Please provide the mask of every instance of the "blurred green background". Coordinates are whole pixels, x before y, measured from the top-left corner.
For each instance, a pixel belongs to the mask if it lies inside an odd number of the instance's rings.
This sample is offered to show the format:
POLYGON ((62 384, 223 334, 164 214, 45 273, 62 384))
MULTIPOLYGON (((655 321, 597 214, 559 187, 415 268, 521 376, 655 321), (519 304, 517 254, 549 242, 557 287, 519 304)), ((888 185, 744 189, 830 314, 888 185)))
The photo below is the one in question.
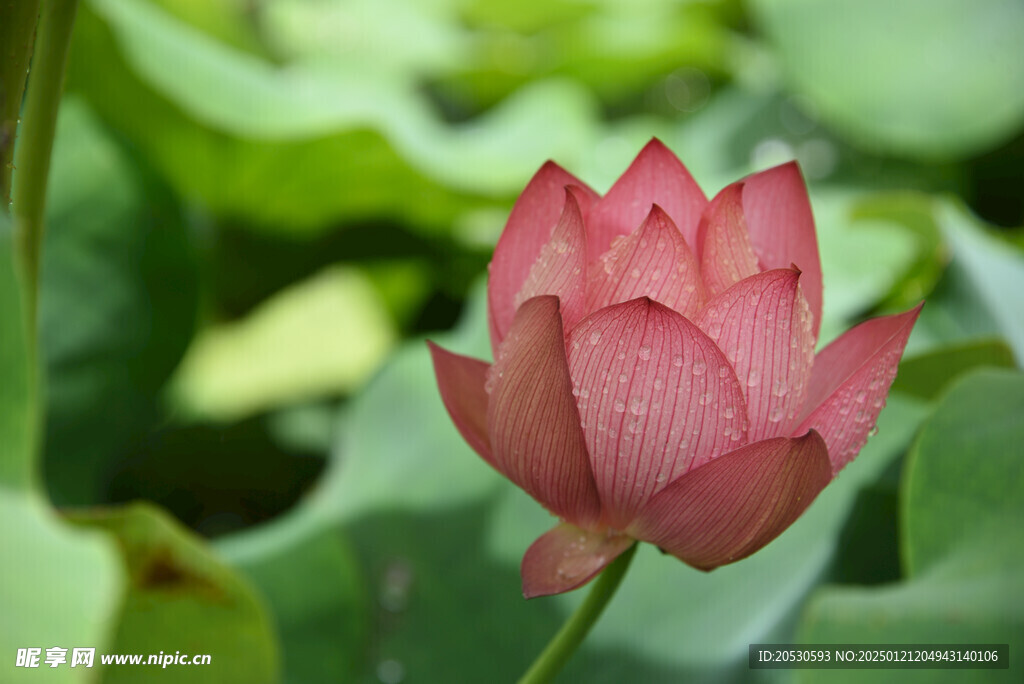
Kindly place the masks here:
MULTIPOLYGON (((80 0, 51 170, 41 289, 40 356, 45 378, 45 440, 37 465, 44 492, 10 483, 0 488, 0 681, 431 682, 512 681, 522 672, 584 593, 524 602, 517 569, 523 550, 553 522, 537 504, 491 471, 459 438, 439 401, 423 338, 487 358, 484 271, 511 204, 534 171, 550 157, 603 193, 651 136, 658 136, 680 156, 708 195, 746 174, 796 157, 809 183, 825 273, 824 342, 860 319, 927 301, 875 437, 793 528, 749 560, 706 575, 644 547, 610 609, 563 676, 565 682, 863 682, 864 671, 748 671, 748 643, 1011 643, 1011 671, 872 671, 873 681, 1020 681, 1024 628, 1024 374, 1024 5, 1017 0, 676 0, 80 0), (14 669, 16 648, 93 646, 103 653, 210 652, 209 667, 14 669)), ((16 338, 17 295, 7 269, 0 281, 0 409, 10 417, 28 405, 18 391, 27 359, 16 338)), ((13 422, 0 416, 5 473, 30 457, 13 422)))

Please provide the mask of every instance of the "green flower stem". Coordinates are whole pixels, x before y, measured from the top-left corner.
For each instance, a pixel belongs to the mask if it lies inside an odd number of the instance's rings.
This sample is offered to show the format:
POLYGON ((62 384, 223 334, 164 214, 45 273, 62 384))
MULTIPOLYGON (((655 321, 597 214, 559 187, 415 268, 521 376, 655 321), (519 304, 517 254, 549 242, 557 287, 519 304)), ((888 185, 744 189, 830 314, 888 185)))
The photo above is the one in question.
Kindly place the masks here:
POLYGON ((633 544, 605 569, 598 578, 587 597, 552 640, 520 680, 518 684, 537 684, 551 681, 562 669, 585 638, 616 591, 635 553, 637 544, 633 544))
POLYGON ((26 310, 31 348, 35 348, 39 265, 44 223, 46 192, 52 148, 69 44, 79 0, 44 0, 39 21, 26 98, 16 151, 12 210, 15 224, 18 255, 25 292, 26 310))
POLYGON ((9 211, 14 145, 23 97, 27 71, 29 66, 39 14, 39 0, 17 0, 0 3, 0 44, 3 48, 0 64, 0 201, 3 205, 0 210, 5 214, 9 211))

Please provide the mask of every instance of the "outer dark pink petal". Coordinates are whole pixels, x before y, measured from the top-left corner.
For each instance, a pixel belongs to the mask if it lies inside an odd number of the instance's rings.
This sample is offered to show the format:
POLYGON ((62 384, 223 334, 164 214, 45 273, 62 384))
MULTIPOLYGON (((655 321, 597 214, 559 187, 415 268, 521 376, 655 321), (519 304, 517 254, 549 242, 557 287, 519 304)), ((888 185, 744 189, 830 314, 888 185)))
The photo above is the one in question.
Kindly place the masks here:
POLYGON ((723 456, 679 478, 650 501, 627 531, 639 539, 653 543, 696 568, 707 570, 744 558, 758 550, 776 537, 797 519, 831 479, 832 474, 825 443, 816 432, 795 439, 779 438, 753 443, 723 456))
POLYGON ((549 242, 552 232, 562 212, 565 199, 565 187, 571 185, 581 188, 576 198, 581 200, 584 212, 598 196, 583 183, 550 160, 536 173, 517 200, 495 249, 495 253, 489 268, 488 297, 491 338, 494 351, 510 327, 515 314, 514 298, 520 291, 544 244, 549 242))
POLYGON ((811 428, 819 431, 827 444, 834 472, 838 471, 854 458, 866 441, 885 402, 888 391, 896 374, 899 360, 923 304, 905 313, 868 320, 845 333, 818 354, 815 360, 804 410, 792 434, 801 434, 811 428))
POLYGON ((790 269, 777 269, 754 275, 741 281, 711 300, 694 321, 723 351, 731 363, 744 391, 750 420, 748 437, 751 442, 785 435, 804 404, 814 358, 814 340, 809 309, 800 287, 800 273, 790 269))
POLYGON ((699 224, 699 235, 702 273, 710 295, 717 295, 741 280, 761 271, 756 254, 749 238, 743 207, 743 183, 737 183, 724 188, 706 208, 699 224))
POLYGON ((620 530, 650 497, 680 475, 722 453, 745 443, 746 408, 740 386, 724 355, 706 335, 680 314, 645 297, 606 308, 582 320, 569 336, 570 369, 587 446, 607 522, 620 530))
POLYGON ((495 461, 502 472, 556 515, 582 526, 592 525, 600 518, 600 503, 588 459, 567 365, 558 297, 547 295, 527 300, 520 307, 489 375, 490 399, 487 406, 488 430, 495 461))
POLYGON ((582 215, 575 194, 583 193, 577 188, 566 188, 563 212, 547 243, 543 247, 514 303, 517 308, 525 301, 536 296, 548 294, 559 296, 564 328, 571 328, 584 315, 585 299, 586 237, 582 215))
POLYGON ((639 229, 625 237, 618 238, 613 247, 596 262, 591 264, 587 277, 587 311, 595 311, 606 306, 646 296, 690 318, 696 313, 706 298, 704 286, 695 256, 667 214, 656 203, 639 229))
POLYGON ((493 457, 487 430, 487 417, 488 395, 484 388, 490 366, 482 361, 450 352, 428 341, 437 380, 443 402, 459 432, 470 446, 490 464, 500 470, 493 457))
POLYGON ((523 593, 526 599, 562 593, 575 589, 589 581, 636 541, 626 535, 588 532, 564 522, 538 538, 527 551, 522 561, 521 570, 523 593))
POLYGON ((652 139, 638 155, 631 165, 603 198, 598 201, 587 216, 589 261, 593 261, 610 248, 615 237, 632 233, 647 215, 653 204, 658 203, 673 220, 689 245, 695 245, 697 223, 708 200, 687 170, 674 154, 657 139, 652 139))
POLYGON ((819 331, 822 311, 822 274, 813 216, 803 177, 796 162, 791 162, 751 176, 744 180, 743 207, 751 242, 764 269, 787 268, 794 264, 802 272, 801 285, 813 316, 813 330, 816 340, 819 331))

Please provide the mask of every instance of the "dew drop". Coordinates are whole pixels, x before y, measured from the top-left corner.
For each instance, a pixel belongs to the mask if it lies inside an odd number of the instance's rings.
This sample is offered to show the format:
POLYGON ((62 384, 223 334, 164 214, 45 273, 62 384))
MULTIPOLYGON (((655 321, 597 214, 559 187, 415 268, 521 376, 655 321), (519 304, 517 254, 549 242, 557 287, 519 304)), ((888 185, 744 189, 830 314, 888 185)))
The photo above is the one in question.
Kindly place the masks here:
POLYGON ((673 357, 672 362, 673 366, 677 367, 681 367, 684 362, 682 355, 677 355, 673 357))
POLYGON ((631 397, 629 407, 631 413, 638 416, 643 415, 647 412, 647 406, 645 401, 640 397, 631 397))
POLYGON ((653 386, 655 390, 659 390, 663 389, 664 385, 664 381, 659 377, 654 379, 653 386))
POLYGON ((595 330, 591 333, 589 338, 590 344, 594 345, 598 344, 602 336, 602 331, 595 330))
POLYGON ((781 421, 783 417, 783 410, 779 407, 774 407, 769 413, 769 421, 773 423, 777 423, 781 421))
POLYGON ((733 407, 725 407, 723 414, 726 419, 732 419, 735 413, 733 407))
POLYGON ((628 378, 628 377, 625 373, 621 373, 618 377, 618 379, 619 383, 623 383, 627 382, 628 378))
POLYGON ((642 360, 646 361, 650 359, 651 355, 651 347, 648 345, 642 345, 638 351, 638 357, 642 360))
POLYGON ((694 361, 692 369, 693 374, 697 376, 703 375, 707 369, 707 364, 702 360, 698 359, 694 361))
POLYGON ((759 369, 755 368, 751 368, 749 371, 746 383, 748 387, 756 387, 760 382, 760 373, 759 369))
POLYGON ((723 366, 719 368, 719 377, 722 378, 726 378, 728 375, 729 371, 727 367, 723 366))
POLYGON ((619 413, 623 413, 625 410, 625 402, 621 399, 615 399, 613 406, 614 410, 619 413))

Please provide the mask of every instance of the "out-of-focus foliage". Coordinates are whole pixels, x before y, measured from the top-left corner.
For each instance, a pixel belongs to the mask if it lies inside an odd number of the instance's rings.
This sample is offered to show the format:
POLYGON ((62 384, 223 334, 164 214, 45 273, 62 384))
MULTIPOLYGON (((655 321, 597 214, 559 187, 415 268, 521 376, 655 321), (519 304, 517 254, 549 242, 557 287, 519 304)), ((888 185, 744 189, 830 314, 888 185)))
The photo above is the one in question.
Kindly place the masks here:
POLYGON ((54 153, 43 260, 40 323, 41 348, 48 381, 45 436, 46 472, 53 496, 60 503, 86 504, 101 498, 112 467, 125 455, 125 450, 158 420, 158 393, 192 337, 197 305, 196 270, 180 207, 162 184, 131 154, 118 145, 80 101, 70 98, 64 101, 54 153))
POLYGON ((871 148, 921 157, 963 157, 1007 138, 1024 123, 1024 94, 1018 86, 1024 79, 1019 37, 1024 30, 1024 5, 1014 0, 901 0, 840 0, 826 3, 815 0, 753 0, 754 15, 775 47, 796 92, 806 96, 822 118, 871 148))
MULTIPOLYGON (((816 593, 805 612, 800 638, 810 643, 1020 643, 1024 636, 1024 580, 1019 570, 1024 557, 1024 540, 1019 522, 1024 514, 1024 475, 1017 450, 1024 433, 1019 416, 1024 409, 1024 382, 1019 373, 979 371, 956 383, 924 427, 907 459, 900 495, 900 531, 902 564, 906 579, 900 583, 874 589, 826 587, 816 593)), ((918 682, 963 681, 964 671, 885 671, 874 676, 879 681, 918 682)), ((859 681, 856 671, 823 672, 805 671, 802 681, 859 681)), ((971 682, 1007 682, 1006 670, 971 671, 971 682)))
MULTIPOLYGON (((145 504, 135 504, 115 509, 72 512, 69 520, 77 525, 106 531, 117 541, 128 576, 120 620, 109 650, 122 653, 159 653, 211 654, 211 663, 205 667, 173 668, 161 676, 169 681, 202 682, 245 681, 255 684, 276 681, 278 656, 275 637, 261 599, 234 571, 217 558, 200 542, 164 513, 145 504)), ((110 667, 103 674, 104 682, 138 682, 138 675, 129 668, 110 667)))
MULTIPOLYGON (((1019 562, 1019 366, 1024 356, 1024 52, 1021 4, 1012 0, 838 0, 523 0, 80 0, 51 174, 41 289, 40 393, 34 394, 5 215, 0 217, 0 649, 95 645, 100 652, 210 652, 215 666, 164 671, 188 681, 384 682, 512 679, 523 670, 583 594, 524 602, 517 571, 523 550, 553 521, 538 505, 494 474, 459 438, 439 402, 423 336, 484 358, 489 354, 481 280, 511 203, 541 162, 551 157, 603 193, 653 134, 677 152, 709 196, 743 175, 796 157, 809 183, 826 280, 822 343, 861 318, 927 301, 876 437, 796 525, 750 560, 705 575, 644 548, 608 612, 565 675, 568 681, 746 681, 749 642, 991 640, 1024 649, 1019 562), (951 627, 948 610, 971 618, 951 627)), ((141 668, 94 669, 92 681, 142 681, 141 668)), ((817 681, 821 672, 761 671, 762 682, 817 681)), ((51 673, 81 682, 80 669, 51 673)))

